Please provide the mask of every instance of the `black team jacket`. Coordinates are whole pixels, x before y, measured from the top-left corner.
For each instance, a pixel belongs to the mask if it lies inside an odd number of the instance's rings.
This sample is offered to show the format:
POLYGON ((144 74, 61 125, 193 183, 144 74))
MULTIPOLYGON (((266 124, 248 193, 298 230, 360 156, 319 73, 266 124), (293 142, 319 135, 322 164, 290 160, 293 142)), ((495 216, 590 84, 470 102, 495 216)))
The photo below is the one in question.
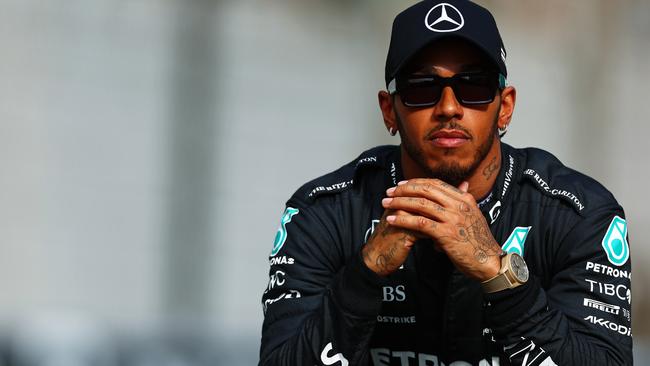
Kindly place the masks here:
POLYGON ((359 253, 383 213, 381 202, 386 190, 401 180, 400 151, 398 146, 380 146, 367 151, 348 164, 301 187, 288 201, 270 256, 270 280, 262 298, 264 318, 259 364, 271 366, 290 365, 409 365, 413 366, 512 365, 632 365, 631 304, 631 265, 624 212, 611 193, 596 181, 565 166, 550 153, 537 149, 517 149, 501 143, 502 165, 492 193, 479 204, 493 235, 506 251, 522 253, 530 272, 530 279, 524 286, 484 295, 479 284, 456 270, 445 255, 435 250, 431 241, 421 240, 415 244, 402 268, 384 279, 366 268, 359 253))

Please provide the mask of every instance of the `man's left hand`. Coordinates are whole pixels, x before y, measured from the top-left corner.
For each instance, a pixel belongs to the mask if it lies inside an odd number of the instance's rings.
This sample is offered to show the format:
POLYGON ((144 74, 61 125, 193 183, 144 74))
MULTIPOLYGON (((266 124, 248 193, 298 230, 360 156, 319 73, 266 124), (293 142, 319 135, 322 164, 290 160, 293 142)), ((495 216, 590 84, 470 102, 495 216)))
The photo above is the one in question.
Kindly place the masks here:
POLYGON ((382 200, 383 208, 406 211, 414 215, 392 215, 385 218, 389 224, 413 231, 431 239, 438 248, 445 252, 456 268, 468 276, 481 281, 487 280, 497 275, 501 265, 499 254, 503 251, 492 235, 488 225, 472 195, 467 192, 468 183, 464 182, 457 188, 437 179, 418 178, 402 182, 387 191, 388 198, 382 200))

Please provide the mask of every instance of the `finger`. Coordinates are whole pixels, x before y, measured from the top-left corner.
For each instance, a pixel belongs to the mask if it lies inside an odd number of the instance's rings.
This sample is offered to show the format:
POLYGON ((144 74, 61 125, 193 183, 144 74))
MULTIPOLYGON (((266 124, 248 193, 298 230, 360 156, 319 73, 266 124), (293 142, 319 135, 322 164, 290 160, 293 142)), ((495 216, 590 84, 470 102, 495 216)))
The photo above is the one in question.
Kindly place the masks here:
POLYGON ((464 193, 467 193, 469 188, 469 182, 465 181, 464 181, 459 185, 458 189, 464 193))
POLYGON ((388 197, 392 198, 400 196, 405 197, 422 197, 435 202, 444 207, 457 206, 457 202, 462 198, 462 192, 455 187, 451 187, 461 193, 456 193, 447 189, 448 184, 438 180, 428 179, 413 179, 394 187, 391 188, 386 191, 388 197))
POLYGON ((443 221, 446 216, 446 209, 437 203, 421 197, 399 197, 389 198, 391 197, 382 199, 382 206, 388 210, 402 210, 414 214, 416 214, 427 217, 436 221, 443 221))
POLYGON ((440 188, 442 191, 460 196, 462 196, 465 192, 458 188, 443 181, 439 179, 433 178, 416 178, 405 181, 398 182, 398 186, 399 186, 411 183, 420 184, 431 184, 440 188))
POLYGON ((420 233, 432 238, 437 237, 441 235, 440 230, 445 228, 439 223, 424 216, 406 215, 388 215, 385 220, 392 226, 395 226, 415 232, 420 233))

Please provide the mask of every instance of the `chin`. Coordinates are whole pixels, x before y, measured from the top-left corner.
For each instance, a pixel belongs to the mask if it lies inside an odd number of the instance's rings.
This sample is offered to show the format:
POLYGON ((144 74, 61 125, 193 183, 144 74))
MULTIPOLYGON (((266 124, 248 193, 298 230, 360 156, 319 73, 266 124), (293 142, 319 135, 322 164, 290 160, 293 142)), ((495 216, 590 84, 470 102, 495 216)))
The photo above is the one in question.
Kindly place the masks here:
POLYGON ((462 164, 454 159, 454 160, 441 163, 439 161, 435 164, 431 164, 426 168, 430 177, 439 179, 451 185, 456 186, 469 178, 474 172, 478 164, 462 164))

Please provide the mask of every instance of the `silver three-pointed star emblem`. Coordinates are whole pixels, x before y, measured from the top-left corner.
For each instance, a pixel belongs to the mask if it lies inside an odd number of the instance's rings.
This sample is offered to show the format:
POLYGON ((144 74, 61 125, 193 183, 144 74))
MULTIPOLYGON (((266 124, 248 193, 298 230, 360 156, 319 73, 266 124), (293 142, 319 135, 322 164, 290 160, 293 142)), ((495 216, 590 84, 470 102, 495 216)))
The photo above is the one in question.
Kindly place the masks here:
POLYGON ((458 9, 449 3, 440 3, 430 9, 426 16, 424 21, 427 28, 436 32, 452 32, 458 30, 464 26, 464 18, 458 9))

